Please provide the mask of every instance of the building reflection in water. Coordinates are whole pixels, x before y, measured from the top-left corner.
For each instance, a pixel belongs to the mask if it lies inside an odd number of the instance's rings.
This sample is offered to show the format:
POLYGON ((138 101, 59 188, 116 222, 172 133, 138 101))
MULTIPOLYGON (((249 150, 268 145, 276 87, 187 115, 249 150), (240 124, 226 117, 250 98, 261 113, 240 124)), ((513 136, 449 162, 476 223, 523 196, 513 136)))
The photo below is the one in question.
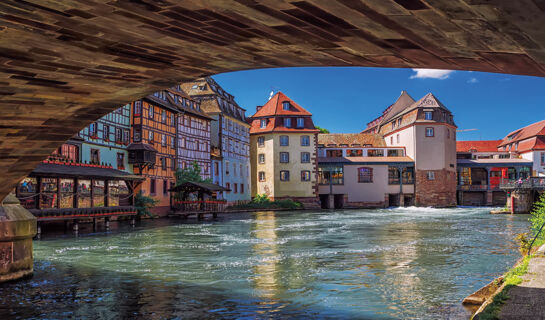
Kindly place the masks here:
POLYGON ((255 218, 253 225, 253 233, 258 242, 252 247, 254 256, 258 261, 254 268, 253 284, 257 296, 262 299, 261 305, 268 310, 279 302, 277 298, 279 288, 277 276, 278 276, 277 270, 280 257, 278 251, 277 235, 275 229, 276 227, 275 212, 257 212, 255 218))

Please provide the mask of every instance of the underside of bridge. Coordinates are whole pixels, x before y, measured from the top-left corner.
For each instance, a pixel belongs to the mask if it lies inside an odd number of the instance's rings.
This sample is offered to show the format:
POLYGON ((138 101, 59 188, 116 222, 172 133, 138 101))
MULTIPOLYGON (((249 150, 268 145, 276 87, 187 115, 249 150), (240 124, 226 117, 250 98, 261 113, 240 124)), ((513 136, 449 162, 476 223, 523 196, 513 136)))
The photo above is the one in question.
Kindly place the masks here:
POLYGON ((121 105, 152 92, 195 77, 230 71, 260 68, 304 66, 360 66, 459 69, 543 76, 545 72, 545 1, 455 0, 313 0, 299 1, 277 0, 90 0, 86 1, 4 0, 0 3, 0 178, 0 199, 57 146, 91 122, 121 105))

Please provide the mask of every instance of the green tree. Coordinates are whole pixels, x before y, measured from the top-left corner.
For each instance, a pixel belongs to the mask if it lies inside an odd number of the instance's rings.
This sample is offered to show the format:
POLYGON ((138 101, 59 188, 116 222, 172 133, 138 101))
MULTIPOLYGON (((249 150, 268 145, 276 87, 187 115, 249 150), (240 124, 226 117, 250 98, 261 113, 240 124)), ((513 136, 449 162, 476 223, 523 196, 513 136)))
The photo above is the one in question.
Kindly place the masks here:
MULTIPOLYGON (((531 215, 530 219, 531 225, 531 232, 534 238, 536 236, 542 226, 545 222, 545 193, 540 196, 540 198, 534 205, 531 215)), ((545 226, 543 231, 542 230, 537 239, 540 240, 545 240, 545 226)))
POLYGON ((135 206, 137 210, 137 217, 141 218, 142 217, 144 216, 153 217, 153 214, 148 210, 154 206, 160 201, 158 200, 148 196, 143 195, 142 191, 140 191, 135 197, 135 206))
POLYGON ((178 168, 175 174, 176 180, 176 186, 180 185, 186 182, 203 182, 210 183, 213 181, 210 179, 203 179, 201 176, 201 168, 195 160, 191 165, 183 169, 178 168))
POLYGON ((321 132, 319 133, 327 134, 331 132, 329 130, 315 125, 315 128, 319 130, 321 132))

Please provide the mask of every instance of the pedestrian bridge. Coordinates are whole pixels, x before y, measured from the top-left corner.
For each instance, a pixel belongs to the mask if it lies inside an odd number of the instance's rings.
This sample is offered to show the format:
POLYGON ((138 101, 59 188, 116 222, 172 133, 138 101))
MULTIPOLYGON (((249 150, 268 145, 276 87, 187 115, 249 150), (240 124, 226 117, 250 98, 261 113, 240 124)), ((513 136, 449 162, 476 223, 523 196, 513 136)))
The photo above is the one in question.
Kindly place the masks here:
POLYGON ((33 0, 4 0, 0 5, 0 151, 0 200, 42 160, 64 141, 94 120, 125 103, 184 80, 224 72, 260 68, 310 66, 353 66, 458 69, 539 76, 545 75, 545 33, 543 27, 545 5, 542 1, 401 0, 305 0, 226 0, 222 1, 174 0, 45 1, 33 0))

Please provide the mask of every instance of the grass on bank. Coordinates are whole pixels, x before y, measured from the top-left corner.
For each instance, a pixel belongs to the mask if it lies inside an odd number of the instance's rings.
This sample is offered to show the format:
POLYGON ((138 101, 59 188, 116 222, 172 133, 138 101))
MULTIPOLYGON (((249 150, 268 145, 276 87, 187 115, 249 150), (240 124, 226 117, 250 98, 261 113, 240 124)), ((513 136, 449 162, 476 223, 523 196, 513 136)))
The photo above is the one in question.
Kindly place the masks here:
POLYGON ((504 276, 504 286, 501 292, 495 295, 492 302, 478 315, 478 320, 491 320, 498 319, 501 307, 506 301, 509 297, 508 293, 510 289, 514 286, 518 285, 523 282, 522 276, 527 273, 529 260, 531 259, 531 256, 526 256, 518 265, 510 269, 504 276))
POLYGON ((234 205, 229 207, 228 210, 233 210, 256 209, 303 209, 303 204, 299 202, 290 199, 280 200, 271 201, 265 194, 259 194, 253 198, 251 202, 243 204, 234 205))

